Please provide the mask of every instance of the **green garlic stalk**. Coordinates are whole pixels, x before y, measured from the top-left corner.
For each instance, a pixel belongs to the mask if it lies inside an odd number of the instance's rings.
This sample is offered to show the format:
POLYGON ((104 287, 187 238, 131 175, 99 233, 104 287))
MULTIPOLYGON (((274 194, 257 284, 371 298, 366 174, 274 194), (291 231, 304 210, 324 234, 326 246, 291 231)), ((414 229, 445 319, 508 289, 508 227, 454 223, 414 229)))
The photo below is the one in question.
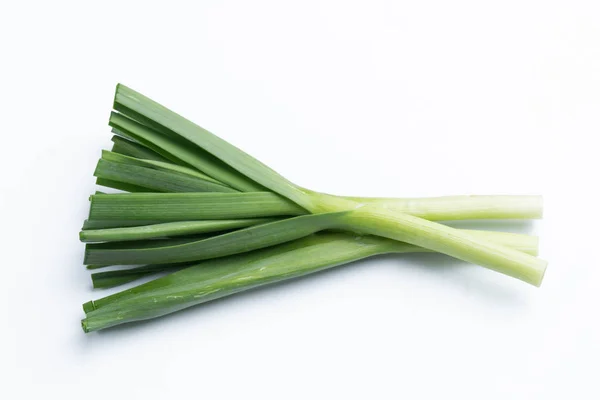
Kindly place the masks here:
MULTIPOLYGON (((114 107, 120 114, 114 113, 111 117, 111 126, 127 136, 154 150, 167 159, 180 161, 195 168, 225 185, 241 191, 249 192, 267 189, 294 203, 306 212, 313 214, 347 212, 337 228, 389 238, 433 250, 510 275, 537 286, 541 283, 547 263, 534 257, 468 234, 459 230, 409 214, 398 204, 381 201, 369 202, 359 198, 344 198, 316 192, 297 186, 254 158, 197 125, 144 96, 122 85, 117 85, 114 107)), ((223 218, 245 218, 268 217, 273 215, 246 215, 242 216, 229 216, 223 218)), ((165 207, 165 214, 170 211, 165 207)))

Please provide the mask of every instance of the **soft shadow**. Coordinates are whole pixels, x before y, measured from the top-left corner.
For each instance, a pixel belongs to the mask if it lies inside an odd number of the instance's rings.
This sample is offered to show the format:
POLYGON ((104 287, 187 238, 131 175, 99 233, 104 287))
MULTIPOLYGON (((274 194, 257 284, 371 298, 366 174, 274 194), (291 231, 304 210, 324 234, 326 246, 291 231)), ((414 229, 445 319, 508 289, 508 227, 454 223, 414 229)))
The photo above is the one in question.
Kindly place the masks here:
POLYGON ((476 301, 489 303, 495 307, 524 308, 528 303, 524 290, 529 288, 528 284, 520 282, 515 279, 481 267, 438 253, 412 253, 399 256, 391 254, 378 257, 390 263, 394 263, 403 270, 418 270, 420 274, 425 274, 427 279, 440 281, 444 286, 453 285, 457 291, 461 291, 475 298, 476 301))

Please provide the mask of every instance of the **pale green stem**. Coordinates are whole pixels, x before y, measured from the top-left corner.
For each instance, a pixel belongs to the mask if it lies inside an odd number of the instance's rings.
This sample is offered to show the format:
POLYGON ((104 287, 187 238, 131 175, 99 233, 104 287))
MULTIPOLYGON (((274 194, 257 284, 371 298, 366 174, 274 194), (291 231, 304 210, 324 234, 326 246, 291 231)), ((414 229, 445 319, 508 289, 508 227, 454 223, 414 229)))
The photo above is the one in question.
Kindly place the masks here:
POLYGON ((387 209, 431 220, 493 219, 538 219, 542 218, 543 201, 541 196, 478 195, 470 196, 449 196, 425 198, 380 198, 358 197, 344 197, 362 204, 374 204, 387 209))
POLYGON ((376 204, 362 204, 347 198, 342 198, 321 193, 309 192, 305 203, 310 205, 310 211, 317 213, 347 210, 352 210, 343 216, 343 223, 338 227, 360 233, 376 235, 408 243, 438 252, 500 272, 536 286, 540 286, 547 266, 546 261, 492 242, 488 240, 477 238, 472 235, 450 227, 376 204))
POLYGON ((342 216, 346 223, 344 228, 359 232, 386 237, 429 249, 506 274, 536 286, 540 286, 547 266, 546 261, 488 240, 483 240, 467 232, 406 214, 395 212, 373 205, 365 205, 342 216))

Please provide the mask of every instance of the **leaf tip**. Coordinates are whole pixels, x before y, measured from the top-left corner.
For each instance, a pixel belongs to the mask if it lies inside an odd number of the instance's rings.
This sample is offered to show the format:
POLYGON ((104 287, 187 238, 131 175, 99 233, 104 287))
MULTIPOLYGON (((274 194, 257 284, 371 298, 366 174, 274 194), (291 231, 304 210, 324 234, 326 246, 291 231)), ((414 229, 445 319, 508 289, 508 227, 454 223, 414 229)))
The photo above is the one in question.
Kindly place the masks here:
POLYGON ((90 312, 95 310, 96 308, 93 300, 90 300, 82 305, 82 307, 83 309, 86 314, 90 312))
POLYGON ((84 332, 85 333, 89 333, 88 322, 87 324, 87 319, 82 319, 81 322, 81 326, 84 332))

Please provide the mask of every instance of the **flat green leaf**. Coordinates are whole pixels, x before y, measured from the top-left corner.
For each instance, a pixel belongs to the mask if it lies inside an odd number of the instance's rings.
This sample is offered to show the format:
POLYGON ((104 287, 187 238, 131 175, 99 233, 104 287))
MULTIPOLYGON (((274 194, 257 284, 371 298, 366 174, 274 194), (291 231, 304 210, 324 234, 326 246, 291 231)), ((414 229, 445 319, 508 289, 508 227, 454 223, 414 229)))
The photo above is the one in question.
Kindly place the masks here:
POLYGON ((98 242, 125 241, 161 238, 204 233, 216 232, 242 228, 267 223, 275 220, 267 218, 255 218, 253 219, 223 220, 193 221, 187 221, 175 222, 129 227, 114 227, 106 229, 82 230, 80 233, 80 240, 87 243, 98 242))
POLYGON ((180 264, 160 264, 147 265, 134 268, 120 269, 109 271, 99 272, 91 274, 92 282, 94 288, 108 288, 118 286, 124 284, 158 273, 167 271, 171 272, 197 264, 195 263, 182 263, 180 264))
POLYGON ((334 227, 339 217, 343 213, 336 213, 301 216, 254 226, 202 240, 182 244, 174 243, 170 240, 153 242, 161 244, 149 248, 140 246, 140 242, 114 242, 91 244, 86 245, 84 264, 123 265, 135 265, 155 263, 160 264, 186 262, 221 257, 271 246, 301 238, 326 228, 334 227))
POLYGON ((170 162, 170 161, 154 151, 138 143, 136 143, 116 135, 112 137, 113 145, 112 151, 116 153, 121 154, 126 156, 135 157, 141 159, 158 161, 165 162, 170 162))
MULTIPOLYGON (((110 161, 139 166, 155 169, 168 172, 174 172, 197 178, 202 180, 211 182, 225 186, 224 184, 195 169, 167 162, 143 159, 132 157, 109 151, 103 150, 102 155, 102 159, 110 161)), ((231 191, 237 191, 236 189, 231 191)))
POLYGON ((151 225, 159 223, 159 221, 151 220, 144 221, 142 220, 88 220, 86 219, 83 224, 82 230, 98 230, 112 228, 133 227, 137 227, 147 225, 151 225))
MULTIPOLYGON (((229 143, 145 96, 119 83, 116 89, 114 108, 120 112, 144 123, 172 138, 183 138, 197 146, 196 151, 203 150, 220 160, 251 180, 305 207, 311 202, 311 198, 301 189, 264 164, 229 143)), ((227 181, 213 175, 207 171, 202 171, 227 184, 227 181)))
POLYGON ((97 185, 111 188, 128 192, 136 193, 145 192, 152 192, 152 189, 139 186, 123 182, 115 181, 109 179, 97 178, 96 183, 97 185))
POLYGON ((149 220, 163 222, 204 220, 258 218, 284 216, 291 216, 303 214, 304 210, 293 203, 273 193, 267 192, 252 192, 250 193, 127 193, 92 195, 89 220, 149 220))
POLYGON ((169 159, 180 160, 215 179, 227 185, 242 191, 260 191, 265 189, 248 179, 242 174, 218 160, 213 156, 199 149, 180 139, 167 136, 126 116, 113 112, 110 117, 109 124, 114 128, 132 137, 169 159))
POLYGON ((100 179, 108 180, 114 182, 119 182, 149 189, 156 192, 237 192, 226 186, 181 173, 151 168, 100 159, 93 174, 100 179))

